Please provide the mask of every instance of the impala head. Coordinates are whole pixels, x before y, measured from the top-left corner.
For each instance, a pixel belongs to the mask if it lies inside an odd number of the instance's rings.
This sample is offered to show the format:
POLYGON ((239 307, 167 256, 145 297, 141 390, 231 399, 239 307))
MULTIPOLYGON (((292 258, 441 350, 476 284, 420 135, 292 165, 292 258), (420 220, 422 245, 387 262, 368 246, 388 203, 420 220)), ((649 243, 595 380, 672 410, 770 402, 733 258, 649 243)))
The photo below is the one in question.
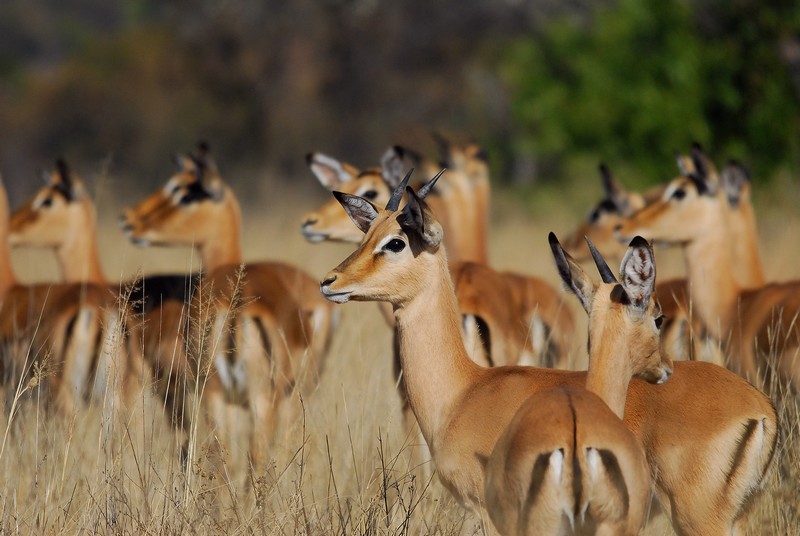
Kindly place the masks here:
POLYGON ((81 180, 69 168, 64 160, 59 159, 51 172, 44 174, 45 185, 12 214, 9 238, 11 246, 58 247, 69 239, 71 233, 93 232, 95 214, 93 205, 81 180))
POLYGON ((334 194, 352 220, 364 235, 359 248, 336 268, 325 276, 320 288, 327 299, 340 304, 350 300, 363 301, 388 301, 396 305, 404 303, 421 293, 426 283, 425 277, 419 277, 447 260, 439 253, 443 237, 442 226, 435 218, 424 200, 432 185, 440 177, 441 172, 417 193, 407 186, 411 173, 410 171, 394 191, 383 210, 378 209, 372 202, 361 197, 334 191, 334 194), (405 192, 408 201, 403 208, 398 208, 405 192))
POLYGON ((615 227, 625 218, 631 215, 645 205, 645 199, 641 194, 627 190, 615 179, 606 165, 601 163, 599 170, 604 192, 604 198, 594 206, 585 219, 576 230, 571 233, 564 242, 564 248, 568 253, 581 262, 589 259, 591 255, 584 237, 588 237, 598 250, 608 257, 621 258, 626 250, 625 246, 615 239, 614 232, 615 227))
POLYGON ((618 280, 591 242, 586 240, 603 282, 597 285, 570 255, 564 251, 554 234, 550 232, 549 241, 559 273, 564 283, 579 299, 583 307, 589 315, 589 334, 590 358, 604 361, 597 366, 614 366, 610 360, 624 356, 628 371, 619 370, 620 374, 630 373, 652 383, 661 383, 667 380, 672 370, 671 358, 662 351, 660 329, 663 319, 660 306, 654 296, 656 269, 652 247, 641 237, 634 238, 627 249, 622 261, 618 280))
POLYGON ((727 205, 720 183, 720 177, 699 146, 694 144, 691 155, 691 165, 679 162, 679 166, 684 175, 672 180, 667 186, 660 199, 651 203, 616 225, 615 232, 618 239, 627 240, 635 235, 640 235, 657 242, 674 243, 688 243, 712 229, 725 225, 724 218, 727 214, 727 205))
POLYGON ((232 218, 239 219, 239 207, 232 193, 222 180, 205 143, 200 143, 196 154, 184 154, 176 156, 177 171, 164 186, 136 205, 126 209, 120 219, 120 227, 135 245, 200 244, 203 237, 213 233, 232 218))
POLYGON ((450 169, 455 169, 463 171, 467 176, 474 177, 484 177, 488 179, 489 173, 489 161, 487 151, 476 143, 472 142, 462 145, 454 144, 440 133, 433 131, 432 135, 437 145, 439 152, 441 165, 450 169))
MULTIPOLYGON (((408 151, 401 147, 395 146, 386 150, 381 158, 381 168, 367 170, 362 172, 350 165, 339 161, 332 157, 319 153, 311 153, 307 155, 307 162, 311 170, 323 186, 330 190, 363 198, 377 206, 383 206, 388 202, 393 190, 400 184, 404 174, 403 160, 407 155, 408 151)), ((354 243, 360 243, 363 235, 358 229, 354 228, 346 212, 342 211, 340 204, 335 198, 304 217, 300 231, 309 242, 319 242, 327 240, 354 243)))

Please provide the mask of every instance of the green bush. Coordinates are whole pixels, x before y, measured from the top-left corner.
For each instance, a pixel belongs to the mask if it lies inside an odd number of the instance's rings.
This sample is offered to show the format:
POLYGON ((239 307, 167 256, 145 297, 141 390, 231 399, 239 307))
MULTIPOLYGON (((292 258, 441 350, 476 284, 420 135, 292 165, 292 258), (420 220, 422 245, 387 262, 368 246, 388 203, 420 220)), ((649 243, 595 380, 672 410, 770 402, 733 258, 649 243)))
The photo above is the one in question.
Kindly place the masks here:
POLYGON ((570 159, 588 157, 613 163, 621 161, 638 167, 651 182, 668 177, 675 169, 669 166, 673 150, 686 150, 692 141, 699 141, 716 158, 737 157, 750 165, 756 177, 770 177, 780 168, 796 164, 800 127, 798 99, 799 88, 793 88, 787 67, 779 53, 781 39, 798 35, 798 7, 790 3, 763 5, 750 1, 718 5, 670 0, 622 0, 595 9, 590 21, 564 17, 547 25, 540 34, 520 39, 508 49, 503 62, 503 76, 511 88, 517 136, 515 151, 534 153, 540 160, 568 163, 570 159))

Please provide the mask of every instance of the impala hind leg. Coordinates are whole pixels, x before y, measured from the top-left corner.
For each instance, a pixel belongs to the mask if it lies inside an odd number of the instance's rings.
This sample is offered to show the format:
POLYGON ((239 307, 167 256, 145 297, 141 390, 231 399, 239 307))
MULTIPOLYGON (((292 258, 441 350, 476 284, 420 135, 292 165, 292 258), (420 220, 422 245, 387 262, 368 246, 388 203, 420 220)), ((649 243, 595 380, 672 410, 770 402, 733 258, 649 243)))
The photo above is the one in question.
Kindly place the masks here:
POLYGON ((267 326, 264 319, 241 315, 237 323, 237 353, 244 366, 245 377, 241 379, 245 384, 246 394, 252 421, 250 455, 251 468, 257 475, 265 467, 269 448, 274 436, 279 408, 283 393, 276 388, 276 377, 275 362, 286 361, 282 344, 271 344, 267 326))

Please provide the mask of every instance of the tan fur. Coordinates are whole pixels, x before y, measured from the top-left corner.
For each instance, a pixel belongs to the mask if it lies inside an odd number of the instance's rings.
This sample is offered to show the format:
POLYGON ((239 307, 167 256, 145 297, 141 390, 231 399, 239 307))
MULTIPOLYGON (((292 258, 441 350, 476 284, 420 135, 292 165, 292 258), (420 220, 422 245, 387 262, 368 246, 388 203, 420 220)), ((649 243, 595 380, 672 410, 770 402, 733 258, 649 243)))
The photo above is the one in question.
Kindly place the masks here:
POLYGON ((230 188, 223 182, 213 162, 204 155, 194 159, 183 157, 180 170, 164 186, 137 205, 126 210, 124 227, 130 239, 138 244, 193 245, 199 249, 205 273, 199 289, 194 292, 189 314, 191 322, 189 370, 182 373, 204 385, 203 399, 207 414, 218 428, 222 428, 220 404, 229 403, 242 404, 250 409, 256 434, 251 451, 256 468, 266 459, 266 440, 272 437, 276 415, 281 403, 296 385, 306 394, 316 386, 334 327, 333 309, 319 295, 315 280, 297 267, 275 262, 243 263, 240 242, 241 225, 239 204, 230 188), (269 363, 270 377, 264 378, 265 362, 269 363), (268 392, 253 386, 268 386, 268 392))
POLYGON ((486 492, 487 509, 496 527, 503 535, 572 534, 637 534, 643 525, 650 501, 650 477, 645 455, 636 439, 621 421, 630 378, 637 375, 653 381, 664 381, 673 366, 660 352, 659 333, 655 321, 661 314, 660 306, 648 296, 645 311, 609 299, 615 284, 594 285, 574 262, 571 277, 583 277, 585 288, 590 288, 590 351, 586 390, 569 387, 540 390, 522 405, 495 446, 487 463, 486 492))
MULTIPOLYGON (((746 271, 758 277, 760 266, 757 251, 751 251, 745 260, 741 241, 752 242, 733 235, 734 230, 754 223, 749 215, 741 216, 728 203, 721 187, 710 193, 701 194, 693 181, 682 176, 671 182, 661 200, 641 210, 620 225, 618 232, 624 236, 634 233, 658 240, 684 243, 694 310, 709 333, 726 348, 731 368, 755 382, 767 366, 767 357, 774 359, 777 371, 782 379, 790 381, 795 388, 800 388, 800 382, 795 365, 799 344, 800 327, 794 319, 800 312, 800 282, 791 282, 756 288, 742 283, 742 275, 735 268, 742 264, 750 264, 746 271), (675 197, 679 190, 684 197, 675 197)), ((711 185, 718 184, 718 177, 713 173, 708 176, 711 185)), ((756 236, 755 229, 750 228, 745 235, 756 236)))
POLYGON ((61 318, 53 320, 58 338, 64 338, 65 347, 52 359, 55 372, 50 379, 53 395, 62 411, 71 412, 78 408, 84 397, 103 400, 109 397, 129 408, 140 392, 147 377, 140 346, 131 335, 136 329, 130 322, 130 312, 119 300, 116 289, 105 281, 100 266, 96 243, 96 224, 94 207, 80 179, 65 168, 51 173, 46 184, 12 215, 8 240, 13 247, 42 247, 55 249, 67 284, 51 288, 52 295, 38 305, 58 313, 61 318), (63 171, 70 174, 66 180, 62 175, 63 171))
MULTIPOLYGON (((329 300, 390 301, 394 307, 400 343, 401 360, 410 403, 432 453, 441 481, 463 505, 481 510, 485 507, 483 459, 487 457, 519 407, 533 394, 547 388, 561 385, 580 387, 586 383, 585 373, 523 367, 480 368, 469 359, 461 341, 458 308, 443 247, 425 247, 415 235, 407 236, 397 222, 400 212, 383 212, 375 219, 358 250, 327 275, 321 286, 329 300), (406 242, 408 246, 398 255, 376 255, 375 248, 390 235, 406 242)), ((673 377, 663 385, 655 386, 636 379, 630 383, 624 421, 644 447, 659 500, 681 534, 729 534, 749 496, 758 489, 773 455, 777 433, 777 416, 769 399, 735 374, 703 362, 676 362, 673 377), (754 421, 757 428, 740 450, 743 428, 754 421), (731 471, 731 460, 740 460, 731 471)))
MULTIPOLYGON (((511 273, 499 272, 479 262, 460 262, 464 258, 485 258, 485 254, 477 255, 467 252, 485 249, 485 245, 475 244, 475 240, 485 241, 485 230, 488 225, 489 181, 487 163, 477 157, 478 146, 470 145, 463 148, 450 145, 450 153, 460 169, 448 170, 437 184, 436 190, 425 200, 443 224, 447 252, 455 250, 466 252, 451 259, 451 274, 456 284, 456 292, 462 312, 482 319, 490 326, 492 342, 491 362, 496 365, 517 364, 522 360, 528 364, 566 366, 569 354, 574 348, 569 335, 575 323, 559 292, 540 278, 511 273), (530 328, 538 323, 546 333, 537 341, 530 328), (459 230, 484 229, 480 232, 464 233, 459 230), (457 244, 451 237, 465 235, 457 244)), ((383 179, 379 169, 345 175, 346 179, 330 182, 326 178, 332 176, 329 166, 339 161, 318 153, 309 156, 310 166, 321 183, 328 188, 353 195, 364 196, 376 205, 384 207, 391 194, 390 187, 383 179)), ((336 200, 332 200, 304 218, 303 233, 310 241, 334 240, 358 243, 362 235, 336 200)), ((469 342, 470 354, 476 362, 487 363, 483 353, 474 342, 469 342)), ((433 165, 424 160, 422 168, 432 170, 433 165)), ((353 166, 338 163, 345 169, 352 171, 353 166)))

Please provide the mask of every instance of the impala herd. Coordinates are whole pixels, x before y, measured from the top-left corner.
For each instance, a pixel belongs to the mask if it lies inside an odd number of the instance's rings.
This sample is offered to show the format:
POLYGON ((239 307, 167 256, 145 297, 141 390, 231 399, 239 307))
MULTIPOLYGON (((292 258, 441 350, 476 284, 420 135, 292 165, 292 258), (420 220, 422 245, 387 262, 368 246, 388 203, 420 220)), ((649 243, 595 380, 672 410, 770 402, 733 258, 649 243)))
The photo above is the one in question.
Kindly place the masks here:
MULTIPOLYGON (((350 242, 357 249, 319 282, 300 268, 279 262, 245 262, 242 255, 240 206, 204 144, 176 158, 177 170, 160 188, 120 216, 121 231, 138 247, 193 245, 202 259, 202 273, 161 274, 123 283, 109 281, 101 270, 95 207, 80 177, 60 159, 39 191, 11 215, 4 189, 0 187, 0 364, 4 388, 19 395, 19 386, 43 380, 55 411, 66 416, 99 399, 108 408, 129 409, 144 388, 156 393, 176 431, 183 465, 197 456, 190 437, 199 416, 224 440, 228 406, 245 407, 252 421, 249 452, 252 472, 265 470, 279 414, 293 394, 310 395, 324 377, 325 361, 341 315, 336 303, 375 300, 394 335, 394 370, 408 430, 421 434, 420 464, 429 457, 440 481, 462 506, 476 513, 485 534, 638 534, 657 512, 663 512, 680 535, 742 534, 748 507, 762 488, 775 457, 780 428, 775 406, 756 386, 771 378, 800 390, 800 282, 765 283, 747 170, 733 160, 718 170, 698 145, 677 158, 679 177, 646 193, 629 192, 601 165, 605 196, 563 244, 550 232, 549 245, 559 277, 588 315, 588 336, 577 332, 572 310, 561 292, 538 277, 497 270, 488 264, 490 183, 486 153, 474 144, 458 145, 437 136, 441 166, 404 147, 389 147, 375 167, 362 170, 326 154, 309 153, 307 166, 334 199, 304 217, 301 230, 308 242, 350 242), (60 283, 24 285, 13 274, 10 248, 50 248, 55 252, 62 278, 60 283), (683 246, 688 278, 657 282, 653 243, 683 246), (588 339, 588 372, 569 371, 588 339), (593 260, 602 282, 595 282, 580 265, 593 260), (622 259, 616 275, 603 257, 622 259), (427 180, 411 186, 412 168, 427 180)), ((210 451, 223 472, 225 451, 218 440, 210 451)))

